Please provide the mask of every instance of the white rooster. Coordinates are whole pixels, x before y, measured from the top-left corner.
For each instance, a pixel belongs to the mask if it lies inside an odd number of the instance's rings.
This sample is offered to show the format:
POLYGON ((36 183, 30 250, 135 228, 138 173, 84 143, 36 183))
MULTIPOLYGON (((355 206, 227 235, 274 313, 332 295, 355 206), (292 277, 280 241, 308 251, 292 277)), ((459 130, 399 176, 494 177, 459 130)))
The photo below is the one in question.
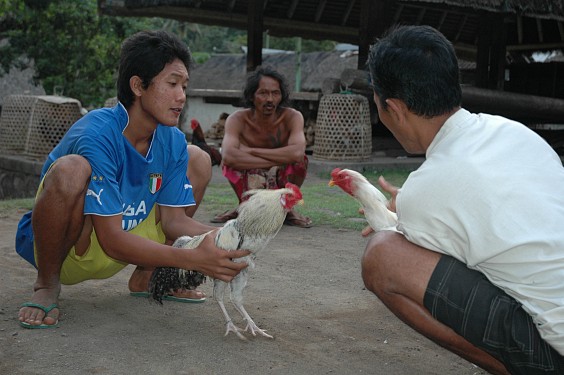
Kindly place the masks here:
POLYGON ((373 185, 360 173, 355 170, 335 168, 331 173, 331 179, 328 186, 337 186, 357 200, 360 204, 364 212, 365 218, 372 229, 376 232, 383 230, 396 230, 397 220, 397 214, 387 209, 387 199, 380 190, 373 185))
MULTIPOLYGON (((215 278, 213 292, 214 296, 225 317, 227 326, 225 335, 234 332, 240 339, 245 339, 241 332, 248 331, 254 335, 259 334, 266 337, 274 338, 257 326, 243 306, 243 292, 247 283, 249 269, 253 268, 256 255, 273 239, 283 225, 286 215, 296 204, 303 203, 301 190, 296 185, 289 183, 282 189, 271 190, 267 189, 253 190, 246 193, 250 198, 239 205, 237 218, 227 221, 217 233, 215 243, 218 247, 227 250, 236 250, 240 249, 252 251, 250 255, 242 258, 233 259, 238 262, 247 262, 250 266, 242 270, 229 284, 215 278), (246 327, 243 331, 233 323, 223 302, 226 290, 229 286, 231 291, 231 299, 235 307, 246 321, 246 327)), ((153 273, 149 287, 149 292, 156 301, 161 302, 164 295, 178 289, 194 289, 204 281, 205 277, 199 272, 167 267, 158 267, 153 273)), ((181 248, 191 249, 197 246, 207 234, 192 237, 186 236, 177 239, 173 246, 181 248)))

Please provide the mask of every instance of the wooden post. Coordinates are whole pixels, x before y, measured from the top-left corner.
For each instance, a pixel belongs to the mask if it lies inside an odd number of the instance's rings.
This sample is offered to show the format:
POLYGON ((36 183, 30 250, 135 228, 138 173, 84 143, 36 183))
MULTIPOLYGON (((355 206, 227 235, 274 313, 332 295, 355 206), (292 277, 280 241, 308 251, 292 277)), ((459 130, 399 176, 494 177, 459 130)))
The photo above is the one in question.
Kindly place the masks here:
POLYGON ((493 41, 490 56, 490 65, 489 88, 497 90, 503 90, 505 79, 506 55, 507 33, 507 27, 502 14, 492 14, 493 34, 493 41))
POLYGON ((391 25, 391 19, 387 17, 387 12, 392 1, 384 0, 361 0, 361 7, 359 27, 359 51, 357 68, 362 70, 364 69, 368 58, 369 49, 370 45, 374 43, 377 37, 381 36, 391 25))
POLYGON ((263 33, 264 1, 266 0, 249 0, 248 5, 247 39, 248 48, 247 53, 246 68, 247 72, 254 71, 256 67, 262 64, 263 33))
POLYGON ((505 70, 506 38, 506 27, 502 15, 487 13, 480 16, 480 28, 478 36, 478 47, 476 61, 476 80, 475 84, 477 87, 502 90, 504 82, 505 70))

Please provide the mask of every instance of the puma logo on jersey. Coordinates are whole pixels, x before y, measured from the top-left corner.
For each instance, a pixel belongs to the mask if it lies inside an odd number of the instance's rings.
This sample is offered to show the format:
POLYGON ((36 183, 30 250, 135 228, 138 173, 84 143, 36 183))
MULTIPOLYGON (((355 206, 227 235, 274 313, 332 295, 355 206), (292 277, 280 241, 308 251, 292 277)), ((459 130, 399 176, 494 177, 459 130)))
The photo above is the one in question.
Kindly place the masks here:
POLYGON ((92 196, 96 198, 97 202, 101 205, 103 205, 101 201, 100 197, 104 189, 102 189, 97 193, 90 189, 88 189, 86 195, 88 196, 92 196))

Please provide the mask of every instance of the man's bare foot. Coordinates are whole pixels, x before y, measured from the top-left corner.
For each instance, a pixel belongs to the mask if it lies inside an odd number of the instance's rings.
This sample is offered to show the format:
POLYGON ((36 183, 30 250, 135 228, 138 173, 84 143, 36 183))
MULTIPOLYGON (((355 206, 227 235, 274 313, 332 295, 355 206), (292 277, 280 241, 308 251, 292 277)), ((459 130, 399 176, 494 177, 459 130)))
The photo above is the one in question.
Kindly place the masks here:
POLYGON ((301 227, 302 228, 310 228, 312 225, 312 220, 308 217, 306 217, 293 210, 289 211, 291 212, 288 212, 284 223, 285 225, 301 227))
POLYGON ((21 309, 19 310, 18 319, 21 325, 27 328, 50 328, 47 326, 55 326, 57 325, 60 312, 57 306, 58 298, 60 291, 60 286, 52 288, 47 288, 37 289, 32 296, 31 301, 23 304, 21 309))
MULTIPOLYGON (((138 266, 134 271, 131 276, 128 284, 130 292, 147 292, 150 278, 153 271, 152 269, 146 269, 138 266)), ((177 290, 171 294, 171 296, 182 299, 186 299, 197 300, 205 299, 206 295, 202 292, 198 290, 177 290)))

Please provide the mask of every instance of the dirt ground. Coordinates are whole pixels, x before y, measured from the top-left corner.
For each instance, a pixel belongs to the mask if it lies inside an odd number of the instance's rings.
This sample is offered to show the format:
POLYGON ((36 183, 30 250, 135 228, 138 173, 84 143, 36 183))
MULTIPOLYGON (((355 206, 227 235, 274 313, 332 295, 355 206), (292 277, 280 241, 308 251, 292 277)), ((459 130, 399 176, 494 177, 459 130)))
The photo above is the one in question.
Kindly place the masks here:
MULTIPOLYGON (((218 306, 212 298, 202 304, 186 304, 165 301, 163 306, 142 299, 128 296, 127 281, 134 267, 130 266, 111 279, 87 282, 73 286, 63 286, 60 302, 61 315, 58 329, 28 330, 19 327, 16 317, 19 305, 29 298, 36 271, 14 252, 14 239, 16 226, 22 211, 0 216, 0 374, 198 374, 486 374, 480 369, 432 343, 402 323, 371 293, 364 289, 360 274, 360 258, 367 241, 357 232, 336 230, 322 226, 305 229, 285 226, 258 259, 245 292, 245 306, 258 325, 273 335, 274 339, 250 336, 246 342, 231 334, 224 338, 224 321, 218 306)), ((215 214, 201 209, 196 218, 206 222, 215 214)), ((208 280, 201 288, 211 297, 212 282, 208 280)), ((235 323, 242 323, 236 312, 230 309, 235 323)))

